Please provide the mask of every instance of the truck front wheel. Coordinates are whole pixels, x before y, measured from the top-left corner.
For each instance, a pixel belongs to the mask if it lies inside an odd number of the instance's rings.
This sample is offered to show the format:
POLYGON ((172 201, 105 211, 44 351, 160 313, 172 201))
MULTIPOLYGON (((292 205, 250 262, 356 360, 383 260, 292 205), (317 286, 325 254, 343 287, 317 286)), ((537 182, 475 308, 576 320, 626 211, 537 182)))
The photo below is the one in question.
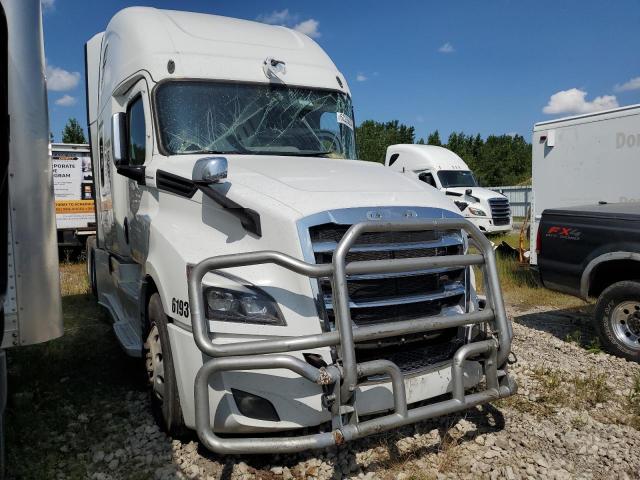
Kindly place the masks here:
POLYGON ((595 326, 604 347, 613 354, 635 361, 640 361, 640 283, 635 281, 621 281, 610 286, 602 292, 597 302, 595 314, 595 326))
POLYGON ((148 305, 148 332, 144 347, 147 376, 151 389, 151 401, 154 414, 163 429, 171 436, 180 436, 186 433, 178 394, 178 389, 169 340, 166 318, 159 293, 154 293, 150 298, 148 305))

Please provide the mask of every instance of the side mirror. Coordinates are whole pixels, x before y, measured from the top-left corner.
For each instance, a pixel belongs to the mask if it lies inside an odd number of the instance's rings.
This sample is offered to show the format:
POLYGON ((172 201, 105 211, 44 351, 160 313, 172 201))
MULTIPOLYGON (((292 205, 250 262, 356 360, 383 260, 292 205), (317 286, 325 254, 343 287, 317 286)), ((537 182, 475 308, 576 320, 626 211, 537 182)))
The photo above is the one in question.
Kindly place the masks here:
POLYGON ((194 165, 192 173, 192 179, 196 184, 207 185, 214 183, 218 183, 227 178, 228 166, 227 158, 222 157, 206 157, 198 160, 194 165))
POLYGON ((126 141, 126 114, 122 112, 113 114, 111 124, 111 140, 114 164, 118 166, 128 165, 126 141))

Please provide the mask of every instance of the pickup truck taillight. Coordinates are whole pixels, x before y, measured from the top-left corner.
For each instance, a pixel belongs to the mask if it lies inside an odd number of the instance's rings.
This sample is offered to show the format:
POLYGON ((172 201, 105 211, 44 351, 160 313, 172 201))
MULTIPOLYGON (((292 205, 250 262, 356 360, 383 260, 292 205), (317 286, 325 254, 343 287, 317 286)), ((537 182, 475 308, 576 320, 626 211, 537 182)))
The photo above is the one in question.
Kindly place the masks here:
POLYGON ((535 248, 537 256, 538 255, 539 255, 541 251, 541 233, 540 226, 537 231, 535 248))

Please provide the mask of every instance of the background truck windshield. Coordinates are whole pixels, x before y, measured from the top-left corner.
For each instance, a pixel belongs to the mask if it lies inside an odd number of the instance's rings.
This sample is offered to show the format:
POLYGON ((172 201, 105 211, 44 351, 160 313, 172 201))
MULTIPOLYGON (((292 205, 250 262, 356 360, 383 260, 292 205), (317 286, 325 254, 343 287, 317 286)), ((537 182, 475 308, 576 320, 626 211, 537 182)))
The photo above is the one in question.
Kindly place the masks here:
POLYGON ((162 145, 168 154, 221 153, 320 156, 355 159, 355 143, 351 99, 344 93, 282 86, 214 82, 210 81, 178 81, 161 84, 155 94, 156 109, 162 145))
POLYGON ((474 187, 478 186, 477 182, 471 171, 445 170, 438 172, 438 176, 443 188, 458 187, 474 187))

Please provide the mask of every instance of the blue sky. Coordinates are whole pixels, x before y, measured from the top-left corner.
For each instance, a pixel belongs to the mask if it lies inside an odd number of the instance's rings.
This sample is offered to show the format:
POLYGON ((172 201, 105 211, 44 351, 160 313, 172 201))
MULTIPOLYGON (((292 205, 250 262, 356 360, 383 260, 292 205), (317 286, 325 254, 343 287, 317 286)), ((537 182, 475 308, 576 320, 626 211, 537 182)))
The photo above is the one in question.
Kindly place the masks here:
POLYGON ((353 97, 357 122, 367 119, 383 121, 396 119, 416 127, 417 138, 437 128, 445 139, 451 131, 488 134, 518 133, 529 139, 533 122, 640 102, 640 4, 637 0, 603 1, 526 1, 507 0, 485 1, 374 1, 300 0, 278 1, 148 0, 132 1, 42 0, 44 7, 45 50, 48 64, 49 102, 51 128, 57 142, 68 118, 73 116, 86 126, 83 47, 87 39, 105 28, 112 15, 125 6, 140 5, 203 12, 287 25, 309 34, 327 51, 349 82, 353 97))

